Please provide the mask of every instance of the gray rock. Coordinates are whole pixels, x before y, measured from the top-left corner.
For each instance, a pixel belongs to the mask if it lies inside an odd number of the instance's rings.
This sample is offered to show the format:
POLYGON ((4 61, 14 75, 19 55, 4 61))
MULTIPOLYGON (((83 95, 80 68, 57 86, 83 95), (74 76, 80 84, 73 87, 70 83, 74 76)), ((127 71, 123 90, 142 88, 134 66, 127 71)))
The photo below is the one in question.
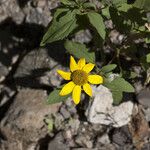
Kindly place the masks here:
POLYGON ((26 22, 31 23, 40 24, 46 27, 52 19, 52 16, 51 16, 48 8, 47 7, 47 5, 45 5, 46 7, 43 9, 39 7, 34 8, 30 6, 25 8, 24 11, 26 14, 26 22))
POLYGON ((113 142, 118 145, 120 146, 124 146, 128 144, 128 143, 132 143, 131 140, 132 142, 132 138, 129 131, 127 126, 125 126, 119 129, 115 129, 111 134, 113 134, 109 136, 112 136, 112 142, 113 142))
POLYGON ((10 17, 11 18, 18 24, 20 24, 23 20, 25 16, 23 12, 18 5, 16 0, 2 0, 4 1, 0 2, 0 22, 4 21, 5 19, 10 17))
POLYGON ((5 104, 10 100, 11 100, 12 97, 16 94, 16 90, 13 90, 12 88, 5 86, 1 84, 0 87, 0 96, 1 98, 0 103, 0 107, 1 107, 5 104))
POLYGON ((63 106, 60 108, 60 112, 64 118, 64 119, 68 119, 70 117, 70 113, 66 110, 65 106, 63 106))
POLYGON ((97 139, 95 143, 95 147, 99 150, 115 150, 114 144, 113 146, 111 143, 109 137, 107 133, 105 133, 101 136, 97 137, 97 139))
POLYGON ((149 150, 150 148, 150 143, 146 143, 146 145, 145 143, 141 150, 149 150))
POLYGON ((48 150, 69 150, 69 148, 64 142, 64 141, 63 137, 61 133, 58 133, 52 141, 50 141, 50 143, 48 145, 48 150))
POLYGON ((94 148, 74 148, 71 150, 98 150, 100 149, 94 148))
POLYGON ((109 89, 101 85, 97 87, 98 88, 93 87, 93 91, 94 99, 92 105, 89 105, 89 108, 88 108, 86 113, 88 121, 92 123, 97 124, 111 125, 115 127, 120 127, 127 124, 131 119, 132 110, 133 108, 133 104, 131 101, 125 102, 121 104, 118 106, 113 106, 113 101, 112 94, 109 89))
POLYGON ((61 65, 57 65, 58 63, 52 58, 48 55, 48 50, 46 49, 40 49, 38 50, 36 49, 26 55, 21 62, 18 67, 16 72, 14 76, 17 84, 24 86, 28 86, 39 87, 42 85, 53 86, 59 86, 61 82, 63 79, 57 74, 57 70, 60 69, 64 70, 66 69, 64 66, 64 69, 61 65), (34 77, 34 82, 33 80, 34 77), (31 84, 32 82, 32 86, 31 84))
POLYGON ((111 42, 117 44, 117 45, 121 44, 123 40, 125 37, 125 35, 121 34, 117 31, 116 30, 112 30, 109 35, 111 42))
POLYGON ((9 110, 5 115, 1 123, 1 130, 8 140, 12 140, 14 144, 16 142, 22 143, 23 149, 26 149, 27 143, 30 142, 36 142, 47 134, 47 128, 44 128, 45 124, 43 120, 46 115, 54 113, 59 110, 58 109, 60 104, 51 105, 49 106, 44 103, 47 96, 46 91, 29 89, 24 89, 20 90, 16 97, 14 102, 9 109, 9 110))
POLYGON ((7 67, 5 66, 0 62, 0 82, 2 82, 5 78, 6 75, 8 75, 9 71, 7 67))
POLYGON ((89 30, 83 30, 85 31, 81 31, 77 33, 76 34, 74 40, 74 41, 82 43, 89 43, 91 41, 92 37, 92 36, 89 30))
POLYGON ((148 89, 144 89, 141 91, 140 92, 137 97, 138 102, 145 107, 149 107, 150 109, 150 89, 146 88, 148 89))
POLYGON ((55 128, 58 130, 63 130, 64 128, 65 127, 63 121, 64 123, 64 118, 60 113, 56 113, 54 116, 55 120, 54 119, 55 128))
POLYGON ((127 140, 126 136, 120 132, 117 132, 113 134, 113 142, 117 144, 122 146, 125 145, 125 144, 127 140))
POLYGON ((78 135, 75 139, 75 142, 80 146, 87 148, 93 148, 93 141, 91 141, 89 136, 78 135))
POLYGON ((65 102, 67 110, 69 111, 71 115, 76 115, 77 114, 77 110, 75 106, 74 107, 74 102, 73 102, 71 97, 70 96, 66 102, 65 102))
POLYGON ((100 143, 105 145, 110 144, 110 140, 108 134, 106 134, 102 135, 102 136, 98 138, 98 140, 100 143))
POLYGON ((149 122, 150 122, 150 108, 146 108, 144 109, 143 107, 143 111, 145 115, 146 120, 149 122))

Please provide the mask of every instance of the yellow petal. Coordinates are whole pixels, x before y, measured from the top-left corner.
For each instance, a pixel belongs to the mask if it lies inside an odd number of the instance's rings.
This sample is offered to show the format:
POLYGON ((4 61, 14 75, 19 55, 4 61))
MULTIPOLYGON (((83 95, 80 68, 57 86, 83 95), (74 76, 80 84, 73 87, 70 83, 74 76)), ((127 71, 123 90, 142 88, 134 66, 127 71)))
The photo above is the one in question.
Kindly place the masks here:
POLYGON ((70 72, 66 72, 61 70, 57 70, 57 72, 63 79, 67 80, 71 80, 71 73, 70 72))
POLYGON ((92 96, 92 91, 91 86, 87 83, 83 85, 83 89, 85 92, 86 93, 90 96, 92 96))
POLYGON ((72 95, 73 100, 75 104, 78 104, 80 101, 81 90, 81 86, 77 85, 76 85, 73 90, 72 95))
POLYGON ((75 85, 73 81, 71 81, 65 85, 60 92, 59 95, 64 96, 70 94, 75 86, 75 85))
POLYGON ((82 69, 85 65, 85 58, 81 58, 78 62, 78 69, 82 69))
POLYGON ((84 71, 88 73, 93 69, 95 65, 91 63, 87 63, 89 64, 86 64, 83 68, 84 71))
POLYGON ((70 69, 72 72, 78 69, 78 66, 74 58, 71 56, 70 59, 70 69))
POLYGON ((92 84, 99 84, 103 83, 103 77, 99 75, 89 75, 88 77, 88 81, 92 84))

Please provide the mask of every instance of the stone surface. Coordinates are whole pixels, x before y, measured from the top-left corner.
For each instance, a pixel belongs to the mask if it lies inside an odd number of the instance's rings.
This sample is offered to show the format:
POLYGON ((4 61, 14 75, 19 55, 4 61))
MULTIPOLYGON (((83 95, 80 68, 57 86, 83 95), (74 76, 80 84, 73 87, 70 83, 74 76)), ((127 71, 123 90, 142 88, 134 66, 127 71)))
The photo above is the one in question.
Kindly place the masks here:
POLYGON ((7 102, 11 100, 12 97, 16 94, 16 90, 11 88, 12 87, 8 87, 4 85, 0 84, 0 98, 1 96, 0 103, 0 107, 1 107, 7 103, 7 102))
POLYGON ((70 118, 70 114, 63 105, 60 109, 60 112, 64 118, 65 119, 66 119, 70 118))
POLYGON ((124 146, 126 144, 131 142, 131 139, 129 131, 127 126, 124 126, 124 127, 117 129, 114 130, 112 134, 111 132, 112 136, 111 134, 112 138, 112 142, 113 142, 120 146, 124 146))
POLYGON ((58 133, 55 138, 51 141, 50 142, 48 145, 48 150, 69 150, 69 148, 65 143, 63 137, 61 133, 58 133))
POLYGON ((85 43, 89 43, 91 41, 92 37, 92 36, 89 30, 84 30, 82 31, 78 31, 80 32, 76 33, 75 38, 73 40, 76 42, 85 43))
POLYGON ((110 142, 109 135, 105 133, 104 135, 100 136, 98 140, 100 143, 105 145, 110 144, 110 142))
POLYGON ((150 108, 144 108, 143 111, 145 115, 146 120, 149 122, 150 122, 150 108))
POLYGON ((129 124, 129 126, 128 124, 129 130, 132 136, 132 140, 134 145, 136 148, 137 149, 142 149, 146 142, 147 144, 149 141, 150 133, 149 129, 149 125, 145 118, 144 114, 142 110, 141 106, 136 107, 138 108, 134 108, 132 119, 129 124))
POLYGON ((150 109, 150 89, 146 88, 148 89, 144 89, 140 91, 137 97, 138 102, 142 105, 147 108, 148 106, 150 109))
POLYGON ((92 104, 87 110, 86 114, 88 118, 88 121, 92 123, 103 124, 107 125, 111 125, 115 127, 120 127, 127 124, 130 121, 133 107, 133 103, 129 101, 123 103, 118 106, 114 106, 112 105, 113 101, 112 95, 110 91, 105 87, 101 85, 96 88, 93 88, 94 92, 94 99, 92 104))
POLYGON ((93 142, 91 141, 89 136, 84 136, 78 135, 75 140, 76 143, 80 146, 88 148, 93 148, 93 142))
POLYGON ((18 5, 16 0, 2 0, 2 2, 0 2, 0 22, 1 22, 8 18, 8 17, 12 17, 13 20, 17 23, 21 23, 23 20, 25 16, 24 14, 21 10, 19 6, 20 5, 18 5))
POLYGON ((111 42, 112 42, 118 45, 121 44, 125 37, 124 35, 119 33, 118 31, 114 30, 112 30, 109 35, 111 42))
POLYGON ((9 140, 13 139, 14 143, 18 141, 25 150, 24 144, 32 141, 33 142, 37 142, 40 138, 45 136, 46 134, 46 128, 44 128, 45 124, 43 120, 46 115, 54 113, 58 111, 59 105, 60 104, 50 105, 46 105, 45 101, 47 97, 47 95, 45 91, 40 90, 22 89, 18 93, 14 102, 11 106, 3 119, 1 123, 2 131, 2 133, 6 136, 7 140, 9 140), (15 137, 15 139, 12 138, 15 137))

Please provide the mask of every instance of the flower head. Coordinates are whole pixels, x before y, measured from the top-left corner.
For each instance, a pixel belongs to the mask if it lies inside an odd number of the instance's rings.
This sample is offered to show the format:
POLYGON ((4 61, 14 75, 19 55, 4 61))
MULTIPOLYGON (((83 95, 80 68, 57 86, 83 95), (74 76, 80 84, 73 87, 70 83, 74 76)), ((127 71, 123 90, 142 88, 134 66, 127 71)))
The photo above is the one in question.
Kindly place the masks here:
POLYGON ((71 55, 70 60, 70 72, 66 72, 61 70, 57 70, 58 74, 64 79, 69 81, 62 89, 59 94, 61 95, 59 96, 64 96, 70 94, 72 91, 72 97, 75 104, 78 104, 80 101, 81 90, 83 89, 87 95, 92 96, 92 89, 89 83, 94 84, 99 84, 103 83, 103 79, 102 76, 98 75, 91 75, 89 74, 92 69, 93 71, 93 69, 95 65, 91 63, 86 64, 85 59, 86 58, 81 58, 78 62, 77 64, 75 60, 71 55))

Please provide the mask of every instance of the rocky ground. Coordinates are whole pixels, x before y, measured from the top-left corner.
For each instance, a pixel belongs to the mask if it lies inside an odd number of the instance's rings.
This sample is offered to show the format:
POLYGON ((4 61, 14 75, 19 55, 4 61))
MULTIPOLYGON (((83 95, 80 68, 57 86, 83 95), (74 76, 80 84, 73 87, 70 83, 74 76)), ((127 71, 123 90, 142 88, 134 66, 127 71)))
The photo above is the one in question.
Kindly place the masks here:
MULTIPOLYGON (((62 81, 58 76, 56 72, 57 69, 67 69, 68 55, 65 51, 61 42, 58 42, 44 48, 39 48, 39 44, 48 24, 51 20, 53 15, 53 10, 59 5, 59 1, 55 0, 0 0, 0 122, 0 149, 5 150, 87 150, 150 150, 149 132, 150 110, 150 93, 149 88, 144 89, 139 81, 135 84, 137 93, 136 97, 131 97, 129 101, 132 101, 132 114, 128 115, 123 123, 117 120, 119 124, 114 123, 112 120, 106 123, 101 124, 97 124, 90 118, 92 110, 87 107, 86 97, 83 96, 84 102, 77 106, 74 105, 70 98, 66 102, 52 105, 46 105, 46 99, 53 88, 58 87, 62 81)), ((76 34, 75 41, 86 42, 90 40, 91 36, 89 32, 86 31, 80 35, 76 34)), ((114 120, 115 118, 115 113, 120 109, 125 109, 125 107, 118 108, 112 106, 110 101, 111 111, 107 114, 114 114, 114 120)), ((112 39, 112 40, 117 41, 120 35, 114 33, 112 39)), ((96 116, 99 117, 107 117, 105 116, 96 116)))

